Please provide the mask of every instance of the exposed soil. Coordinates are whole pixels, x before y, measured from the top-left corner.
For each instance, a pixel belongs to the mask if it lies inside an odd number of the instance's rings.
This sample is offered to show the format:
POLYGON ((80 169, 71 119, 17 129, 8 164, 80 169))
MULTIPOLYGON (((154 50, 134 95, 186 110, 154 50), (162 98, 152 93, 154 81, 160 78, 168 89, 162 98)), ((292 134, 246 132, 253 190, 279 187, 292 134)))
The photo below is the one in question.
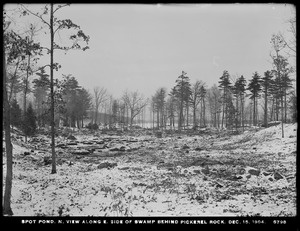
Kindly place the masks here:
MULTIPOLYGON (((12 199, 12 210, 16 216, 144 216, 296 216, 296 136, 297 124, 285 124, 285 138, 281 138, 281 125, 263 129, 254 129, 239 133, 225 132, 218 132, 210 130, 188 134, 163 133, 162 138, 158 138, 149 131, 140 131, 127 133, 113 132, 109 134, 91 133, 86 131, 74 132, 71 137, 58 135, 56 140, 57 164, 57 174, 51 174, 51 165, 50 140, 47 134, 37 136, 24 143, 21 136, 15 134, 13 139, 14 155, 12 199)), ((6 169, 6 157, 3 161, 4 174, 6 169)))

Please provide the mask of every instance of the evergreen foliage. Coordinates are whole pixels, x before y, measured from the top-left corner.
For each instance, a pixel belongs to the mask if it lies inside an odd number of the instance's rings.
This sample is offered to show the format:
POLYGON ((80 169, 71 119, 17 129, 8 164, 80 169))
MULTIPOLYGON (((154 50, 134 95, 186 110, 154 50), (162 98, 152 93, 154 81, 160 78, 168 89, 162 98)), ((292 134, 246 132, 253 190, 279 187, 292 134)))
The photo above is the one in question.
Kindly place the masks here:
POLYGON ((253 125, 256 126, 257 124, 258 99, 260 97, 260 93, 262 89, 261 86, 262 81, 261 78, 257 72, 255 72, 252 77, 252 78, 249 82, 247 90, 251 91, 250 92, 250 96, 249 98, 253 100, 253 125))
POLYGON ((188 76, 184 76, 188 73, 185 73, 183 70, 182 73, 176 80, 176 86, 172 89, 172 93, 177 99, 179 103, 179 112, 178 127, 180 130, 182 126, 184 121, 183 122, 184 117, 183 114, 184 106, 184 102, 186 105, 187 112, 188 110, 189 103, 191 99, 191 93, 192 95, 190 80, 188 76))
POLYGON ((262 91, 264 94, 265 105, 264 106, 264 126, 267 127, 268 125, 268 98, 271 94, 270 93, 270 89, 273 83, 273 76, 271 71, 267 71, 264 73, 264 77, 262 79, 262 91))
POLYGON ((22 111, 16 99, 13 99, 11 103, 11 107, 10 111, 11 115, 11 125, 16 127, 19 128, 20 128, 20 127, 22 123, 21 119, 22 117, 22 111))
POLYGON ((295 93, 296 92, 291 92, 291 95, 289 101, 290 105, 289 108, 292 114, 292 120, 293 122, 297 122, 297 97, 295 93))
POLYGON ((46 103, 49 96, 49 91, 50 83, 49 76, 45 71, 43 67, 40 71, 41 72, 36 73, 36 74, 39 78, 33 80, 33 93, 35 97, 35 104, 37 120, 38 125, 42 127, 46 124, 48 123, 49 119, 48 110, 49 112, 49 107, 46 103))
POLYGON ((236 81, 233 87, 233 89, 232 91, 234 95, 236 98, 236 120, 235 118, 236 125, 236 129, 240 124, 244 129, 244 106, 245 98, 246 84, 246 80, 242 74, 236 81))
POLYGON ((63 79, 61 85, 61 94, 62 100, 64 104, 62 104, 62 110, 60 110, 60 114, 64 117, 64 126, 68 126, 75 127, 77 123, 77 128, 82 127, 82 122, 80 126, 80 122, 87 116, 87 113, 91 106, 91 101, 92 99, 88 91, 80 86, 79 86, 78 82, 74 76, 70 75, 63 75, 63 79))
POLYGON ((36 127, 37 129, 36 122, 36 118, 32 105, 32 103, 29 103, 28 107, 26 111, 26 116, 24 121, 23 122, 23 131, 25 135, 29 136, 33 136, 36 132, 36 127))
POLYGON ((225 122, 227 125, 227 114, 228 116, 227 109, 228 109, 227 104, 229 102, 227 102, 229 98, 228 95, 231 94, 232 86, 230 79, 230 76, 227 70, 224 70, 222 76, 220 77, 219 86, 220 89, 223 90, 223 94, 221 100, 222 98, 222 129, 224 125, 224 118, 226 122, 225 122))

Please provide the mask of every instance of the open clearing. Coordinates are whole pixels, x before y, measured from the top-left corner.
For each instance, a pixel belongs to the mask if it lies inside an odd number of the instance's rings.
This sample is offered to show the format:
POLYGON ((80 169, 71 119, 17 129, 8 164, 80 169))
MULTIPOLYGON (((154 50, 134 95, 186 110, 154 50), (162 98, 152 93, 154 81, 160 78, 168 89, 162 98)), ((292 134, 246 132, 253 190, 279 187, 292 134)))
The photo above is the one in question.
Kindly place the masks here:
MULTIPOLYGON (((253 129, 237 134, 226 132, 199 131, 194 134, 163 134, 163 138, 157 138, 149 131, 103 134, 84 131, 74 132, 70 138, 60 136, 56 138, 57 166, 57 174, 51 174, 50 138, 46 135, 40 135, 31 139, 26 145, 15 133, 13 140, 13 170, 12 207, 15 216, 296 216, 296 142, 297 124, 284 124, 285 138, 281 138, 281 125, 265 128, 253 129)), ((6 173, 6 159, 4 155, 3 162, 3 172, 6 173)))

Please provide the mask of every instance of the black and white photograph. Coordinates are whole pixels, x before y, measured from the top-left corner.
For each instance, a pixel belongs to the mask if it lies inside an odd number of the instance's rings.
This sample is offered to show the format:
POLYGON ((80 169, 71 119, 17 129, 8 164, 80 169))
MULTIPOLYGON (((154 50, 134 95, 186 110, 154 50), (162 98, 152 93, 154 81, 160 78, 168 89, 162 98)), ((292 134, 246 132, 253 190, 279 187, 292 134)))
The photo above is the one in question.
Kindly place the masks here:
POLYGON ((271 223, 285 225, 287 219, 297 217, 296 161, 297 156, 296 21, 296 6, 292 4, 278 4, 274 3, 254 4, 221 3, 217 4, 148 4, 44 3, 10 4, 3 4, 3 62, 2 197, 3 217, 22 217, 21 223, 73 223, 72 217, 81 217, 80 223, 146 223, 203 224, 212 223, 265 224, 264 218, 274 218, 271 223), (233 220, 217 220, 226 217, 233 220), (111 217, 120 219, 112 222, 111 217))

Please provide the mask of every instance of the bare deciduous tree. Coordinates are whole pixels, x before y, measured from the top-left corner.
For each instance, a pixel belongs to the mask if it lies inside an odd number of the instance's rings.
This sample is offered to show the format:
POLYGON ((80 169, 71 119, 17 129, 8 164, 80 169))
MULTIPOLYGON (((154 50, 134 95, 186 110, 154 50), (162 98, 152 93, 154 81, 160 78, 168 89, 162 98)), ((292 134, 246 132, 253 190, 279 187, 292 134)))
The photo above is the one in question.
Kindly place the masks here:
POLYGON ((108 100, 108 96, 107 91, 105 88, 101 87, 102 88, 98 87, 96 87, 93 89, 94 93, 94 97, 95 103, 94 107, 95 111, 95 116, 94 123, 98 124, 97 123, 98 113, 99 108, 102 104, 108 100))
POLYGON ((219 127, 221 108, 222 107, 221 102, 222 93, 221 92, 216 85, 215 83, 208 91, 208 100, 211 116, 212 121, 213 119, 213 123, 214 127, 219 127))
POLYGON ((201 100, 201 86, 205 84, 200 80, 198 80, 192 85, 191 92, 192 90, 191 99, 191 103, 193 110, 193 126, 194 130, 196 130, 197 124, 196 118, 196 114, 197 108, 201 100))
POLYGON ((281 36, 283 40, 289 51, 288 54, 289 55, 292 57, 296 57, 296 17, 295 15, 286 22, 289 24, 289 28, 288 32, 290 32, 290 39, 288 39, 284 36, 281 33, 281 36))
POLYGON ((127 106, 130 112, 130 127, 132 127, 134 118, 140 113, 141 113, 142 109, 147 105, 148 101, 148 100, 143 98, 145 97, 137 91, 131 92, 125 91, 122 98, 124 102, 127 106))
POLYGON ((165 100, 167 93, 167 89, 162 87, 158 89, 157 90, 155 94, 153 100, 152 98, 154 104, 155 110, 157 113, 157 127, 158 129, 164 127, 164 125, 166 121, 164 121, 165 103, 166 103, 165 100))

